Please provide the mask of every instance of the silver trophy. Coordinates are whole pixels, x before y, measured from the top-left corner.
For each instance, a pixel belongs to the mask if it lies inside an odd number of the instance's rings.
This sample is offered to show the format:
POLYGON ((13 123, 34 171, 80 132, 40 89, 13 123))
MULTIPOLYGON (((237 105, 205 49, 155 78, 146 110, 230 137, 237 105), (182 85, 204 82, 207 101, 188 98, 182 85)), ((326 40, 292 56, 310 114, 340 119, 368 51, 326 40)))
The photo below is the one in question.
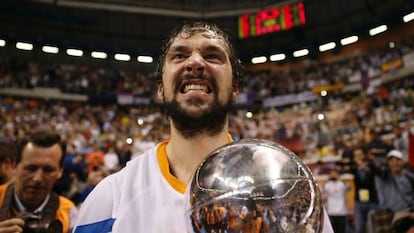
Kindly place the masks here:
POLYGON ((323 225, 323 206, 320 191, 309 168, 293 152, 278 144, 270 141, 251 139, 244 139, 225 145, 212 152, 198 167, 186 192, 186 213, 187 233, 235 233, 268 232, 298 233, 302 232, 313 233, 320 233, 323 225))

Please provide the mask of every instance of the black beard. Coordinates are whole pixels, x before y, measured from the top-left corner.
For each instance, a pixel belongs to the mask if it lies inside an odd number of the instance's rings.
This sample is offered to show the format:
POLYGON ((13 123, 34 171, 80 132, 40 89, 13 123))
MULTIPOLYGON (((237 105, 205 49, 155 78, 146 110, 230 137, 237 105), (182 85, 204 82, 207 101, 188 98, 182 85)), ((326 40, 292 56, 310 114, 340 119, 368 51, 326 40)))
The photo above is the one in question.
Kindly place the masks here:
MULTIPOLYGON (((206 133, 210 136, 218 134, 223 128, 227 119, 227 115, 233 102, 231 93, 226 103, 220 103, 218 100, 217 94, 214 99, 214 102, 209 109, 202 114, 198 116, 193 116, 180 107, 179 103, 177 102, 175 98, 170 102, 164 101, 165 110, 167 114, 171 119, 174 125, 184 138, 191 138, 197 135, 201 134, 206 133)), ((193 100, 196 101, 192 104, 196 104, 197 100, 193 100)))

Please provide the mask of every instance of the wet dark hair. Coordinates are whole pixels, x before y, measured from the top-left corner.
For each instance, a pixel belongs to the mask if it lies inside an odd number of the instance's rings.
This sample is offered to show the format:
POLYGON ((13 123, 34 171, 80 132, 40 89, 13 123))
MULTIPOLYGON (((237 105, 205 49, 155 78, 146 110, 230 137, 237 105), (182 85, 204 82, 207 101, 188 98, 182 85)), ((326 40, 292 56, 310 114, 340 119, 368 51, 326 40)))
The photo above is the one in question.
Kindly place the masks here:
POLYGON ((20 163, 20 162, 22 158, 22 154, 23 150, 27 144, 32 143, 40 147, 50 147, 56 144, 60 146, 62 153, 62 155, 59 163, 62 168, 63 164, 63 163, 66 152, 66 144, 63 140, 62 142, 61 136, 57 133, 52 131, 43 130, 39 130, 41 131, 36 131, 25 136, 25 137, 18 141, 17 145, 16 164, 20 163))
POLYGON ((229 35, 218 27, 217 25, 199 21, 197 22, 189 23, 185 23, 178 27, 172 30, 168 38, 165 42, 161 50, 161 53, 158 60, 157 68, 156 72, 158 81, 161 81, 162 77, 162 68, 165 62, 166 56, 174 40, 179 36, 183 37, 183 34, 187 35, 187 38, 190 38, 191 36, 205 32, 211 33, 215 38, 223 40, 226 45, 227 45, 229 54, 229 59, 232 67, 233 79, 233 86, 241 90, 242 78, 244 74, 244 68, 240 61, 237 57, 236 53, 230 41, 229 35))

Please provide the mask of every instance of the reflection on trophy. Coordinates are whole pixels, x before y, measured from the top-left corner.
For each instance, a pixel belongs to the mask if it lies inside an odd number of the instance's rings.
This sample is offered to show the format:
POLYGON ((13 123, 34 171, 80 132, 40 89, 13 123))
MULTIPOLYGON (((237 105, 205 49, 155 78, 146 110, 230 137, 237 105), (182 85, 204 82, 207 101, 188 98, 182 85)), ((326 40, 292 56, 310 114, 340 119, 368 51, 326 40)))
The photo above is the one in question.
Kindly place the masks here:
POLYGON ((309 169, 294 153, 280 145, 269 141, 250 139, 245 139, 225 145, 212 152, 199 166, 186 193, 188 202, 186 212, 187 224, 187 232, 229 233, 284 232, 298 233, 303 232, 313 232, 320 233, 323 225, 323 207, 319 190, 309 169))

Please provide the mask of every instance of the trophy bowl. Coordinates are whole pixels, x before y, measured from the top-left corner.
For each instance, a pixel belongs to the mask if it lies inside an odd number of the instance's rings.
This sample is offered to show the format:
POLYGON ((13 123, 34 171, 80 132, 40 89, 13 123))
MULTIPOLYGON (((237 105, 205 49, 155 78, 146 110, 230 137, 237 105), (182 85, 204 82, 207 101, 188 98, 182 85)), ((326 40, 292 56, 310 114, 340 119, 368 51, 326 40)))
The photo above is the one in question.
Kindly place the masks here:
POLYGON ((255 139, 243 139, 223 146, 210 153, 207 157, 198 167, 185 193, 186 207, 185 215, 187 232, 192 233, 204 232, 211 233, 220 233, 277 232, 290 232, 294 233, 307 232, 320 233, 323 225, 323 206, 320 191, 310 170, 296 154, 275 142, 255 139))

